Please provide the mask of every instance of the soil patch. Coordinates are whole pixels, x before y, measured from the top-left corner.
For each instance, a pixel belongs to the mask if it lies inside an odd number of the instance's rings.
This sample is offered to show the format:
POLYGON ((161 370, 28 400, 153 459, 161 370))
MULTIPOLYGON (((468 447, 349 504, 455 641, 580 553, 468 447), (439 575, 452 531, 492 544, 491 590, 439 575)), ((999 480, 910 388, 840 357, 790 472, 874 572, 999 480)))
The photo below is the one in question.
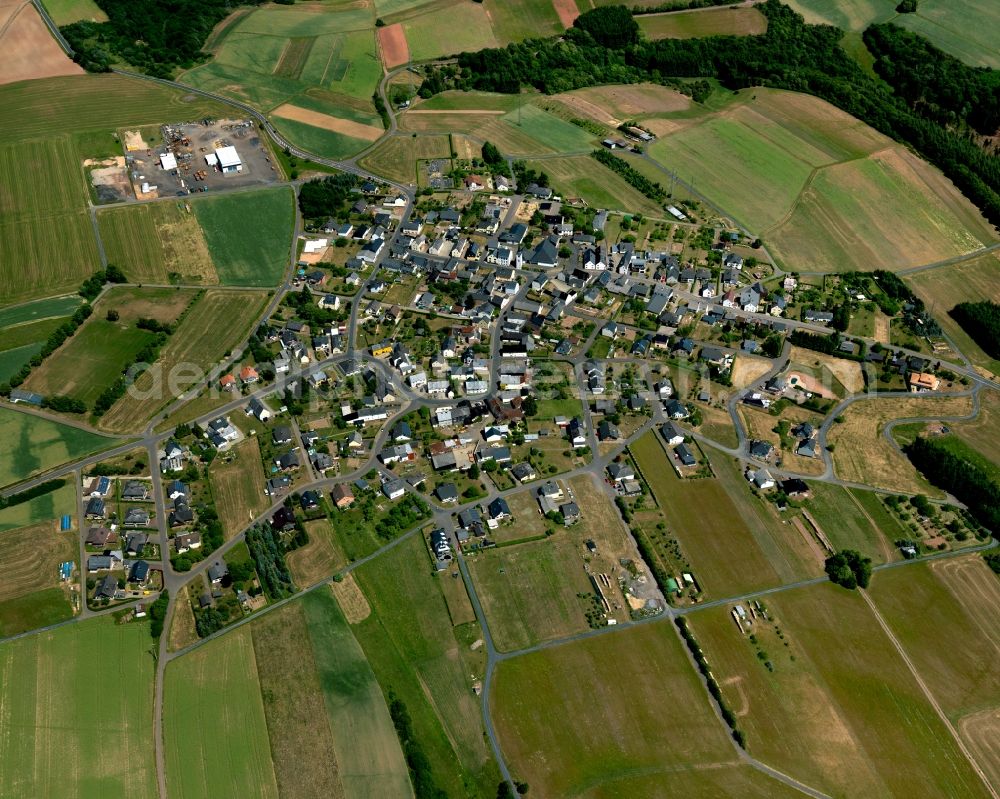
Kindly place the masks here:
POLYGON ((384 66, 388 69, 407 63, 410 59, 409 47, 405 37, 405 32, 401 23, 397 23, 377 29, 378 42, 384 66))
POLYGON ((575 0, 553 0, 553 5, 563 27, 567 28, 571 27, 580 13, 579 9, 576 4, 575 0))
POLYGON ((69 58, 54 39, 33 4, 25 3, 10 15, 0 31, 0 84, 32 79, 83 74, 84 70, 69 58))

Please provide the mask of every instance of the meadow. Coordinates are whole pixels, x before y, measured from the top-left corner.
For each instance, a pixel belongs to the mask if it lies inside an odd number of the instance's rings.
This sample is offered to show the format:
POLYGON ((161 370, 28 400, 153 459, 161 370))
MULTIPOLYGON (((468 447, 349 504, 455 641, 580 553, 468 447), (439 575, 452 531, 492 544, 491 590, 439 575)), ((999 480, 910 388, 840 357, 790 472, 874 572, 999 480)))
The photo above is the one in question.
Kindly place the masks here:
POLYGON ((296 7, 266 6, 235 18, 219 35, 212 38, 213 60, 184 73, 179 79, 193 86, 225 94, 258 107, 262 111, 280 118, 277 124, 295 143, 329 157, 342 157, 347 142, 337 142, 338 133, 348 138, 356 123, 381 132, 381 124, 371 99, 383 71, 376 49, 372 11, 370 7, 337 7, 313 5, 296 7))
POLYGON ((78 399, 91 407, 100 394, 119 377, 140 351, 156 337, 154 333, 133 326, 139 318, 148 317, 169 324, 174 323, 194 296, 194 291, 185 289, 114 287, 104 294, 94 307, 94 312, 74 334, 39 366, 33 369, 23 387, 44 395, 62 394, 78 399), (119 318, 113 321, 106 317, 111 310, 117 311, 119 318))
POLYGON ((251 437, 228 451, 223 457, 215 459, 209 469, 209 478, 215 507, 227 539, 231 538, 248 525, 251 519, 257 516, 268 505, 268 499, 263 493, 265 478, 261 460, 260 447, 256 437, 251 437))
POLYGON ((485 0, 483 6, 492 25, 495 37, 501 45, 529 38, 543 38, 561 33, 564 28, 551 0, 516 0, 510 3, 503 0, 485 0))
POLYGON ((400 136, 387 136, 369 153, 360 160, 359 164, 374 174, 403 183, 419 183, 421 167, 418 161, 424 159, 450 159, 451 153, 448 135, 400 136))
POLYGON ((0 637, 4 637, 73 617, 73 608, 66 594, 60 587, 59 567, 62 562, 78 559, 77 536, 76 532, 57 532, 57 523, 53 520, 29 526, 5 531, 0 536, 0 569, 6 577, 0 589, 0 637))
POLYGON ((4 725, 9 734, 0 737, 0 796, 65 797, 96 799, 110 795, 126 795, 140 799, 152 799, 157 796, 153 752, 153 691, 154 663, 148 624, 139 623, 121 625, 106 617, 68 625, 0 645, 0 707, 4 707, 4 725))
POLYGON ((948 313, 954 306, 965 301, 980 301, 985 299, 1000 303, 1000 285, 996 279, 1000 271, 1000 259, 994 252, 961 263, 914 273, 905 277, 905 281, 924 302, 944 332, 973 363, 995 374, 1000 373, 1000 362, 985 353, 948 313))
POLYGON ((907 537, 906 532, 882 506, 877 496, 871 492, 856 491, 836 485, 817 481, 809 484, 813 497, 805 501, 804 505, 820 527, 835 549, 856 549, 877 564, 899 559, 892 541, 907 537))
POLYGON ((833 25, 847 31, 862 31, 872 24, 885 22, 897 16, 895 10, 896 2, 892 0, 833 0, 789 0, 788 5, 802 15, 808 23, 833 25))
POLYGON ((125 267, 129 280, 136 283, 168 283, 173 275, 180 282, 214 284, 219 282, 203 233, 195 217, 189 201, 151 203, 98 211, 97 217, 101 237, 109 262, 125 267))
POLYGON ((708 695, 669 622, 664 621, 546 649, 500 663, 496 672, 490 701, 503 752, 513 772, 543 796, 747 796, 792 796, 791 789, 741 765, 727 731, 710 706, 708 695))
POLYGON ((863 598, 828 582, 767 597, 768 620, 759 619, 753 624, 754 642, 738 630, 727 606, 692 613, 689 621, 717 680, 746 733, 749 754, 829 795, 902 795, 921 791, 944 795, 980 796, 985 793, 975 776, 863 598))
POLYGON ((559 533, 549 539, 490 550, 469 559, 468 564, 497 648, 502 651, 518 650, 548 639, 558 638, 588 629, 585 613, 589 608, 587 603, 593 592, 581 558, 567 533, 559 533))
POLYGON ((97 5, 93 0, 45 0, 44 6, 55 23, 60 26, 83 20, 91 20, 99 22, 106 21, 107 16, 97 5))
POLYGON ((167 785, 170 792, 193 799, 226 795, 277 799, 278 795, 250 628, 244 626, 202 646, 169 663, 166 670, 164 690, 163 727, 167 785))
POLYGON ((128 431, 139 427, 198 379, 197 370, 210 370, 244 337, 261 312, 266 301, 265 292, 229 291, 222 289, 207 289, 177 326, 161 350, 160 357, 150 370, 142 373, 130 389, 100 420, 100 428, 112 431, 128 431))
MULTIPOLYGON (((114 445, 115 440, 67 425, 57 423, 12 409, 0 408, 0 439, 7 443, 10 452, 17 452, 18 456, 3 459, 0 463, 0 486, 20 481, 39 473, 114 445)), ((0 510, 0 519, 4 512, 0 510)))
POLYGON ((453 628, 445 602, 432 573, 425 543, 415 535, 376 560, 361 567, 354 574, 370 606, 371 614, 351 627, 384 691, 391 690, 406 704, 416 735, 430 763, 435 782, 448 796, 494 797, 499 775, 484 738, 479 705, 471 689, 470 675, 481 677, 486 662, 481 648, 473 653, 468 647, 479 637, 479 627, 473 623, 453 628))
MULTIPOLYGON (((501 45, 490 23, 491 12, 487 8, 487 4, 458 3, 408 19, 402 24, 412 60, 435 59, 465 51, 472 52, 501 45)), ((510 5, 502 2, 501 7, 510 5)))
POLYGON ((529 166, 547 174, 553 186, 566 197, 580 197, 593 207, 619 210, 655 216, 662 215, 662 208, 639 192, 618 175, 588 155, 580 155, 534 161, 528 161, 529 166))
POLYGON ((742 92, 720 110, 666 115, 671 128, 648 149, 652 158, 719 205, 739 223, 764 236, 782 264, 817 271, 882 268, 899 269, 970 252, 996 237, 977 211, 941 173, 850 116, 817 99, 788 92, 757 89, 742 92))
POLYGON ((928 38, 935 46, 975 67, 1000 68, 1000 8, 990 0, 921 0, 916 14, 903 14, 894 18, 893 22, 928 38))
POLYGON ((750 7, 727 8, 716 7, 695 10, 660 14, 642 15, 637 18, 642 33, 648 38, 654 40, 668 38, 682 39, 724 35, 756 35, 764 33, 767 27, 767 20, 757 9, 750 7))
POLYGON ((775 567, 758 544, 743 514, 727 493, 721 481, 715 478, 683 480, 677 476, 653 430, 630 446, 630 451, 665 515, 667 524, 687 555, 699 584, 707 595, 719 597, 773 586, 781 581, 775 567), (713 514, 703 514, 702 508, 713 508, 713 514))
POLYGON ((831 427, 827 443, 834 445, 833 462, 837 476, 846 480, 889 490, 910 493, 923 493, 933 496, 942 496, 942 492, 932 486, 915 470, 906 457, 883 437, 882 428, 889 420, 913 417, 946 417, 967 415, 973 409, 970 397, 926 397, 922 398, 869 399, 855 402, 842 414, 844 421, 831 427))
POLYGON ((288 268, 294 221, 293 194, 287 187, 217 196, 203 199, 193 205, 196 218, 201 227, 220 282, 224 285, 272 287, 278 284, 288 268))

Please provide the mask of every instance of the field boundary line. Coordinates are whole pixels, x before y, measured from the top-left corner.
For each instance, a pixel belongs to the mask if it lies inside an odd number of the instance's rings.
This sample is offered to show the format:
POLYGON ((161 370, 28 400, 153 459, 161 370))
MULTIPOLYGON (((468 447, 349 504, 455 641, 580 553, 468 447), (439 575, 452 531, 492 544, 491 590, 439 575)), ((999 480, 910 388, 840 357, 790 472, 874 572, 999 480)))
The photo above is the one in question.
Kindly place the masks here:
POLYGON ((994 799, 1000 799, 1000 795, 996 791, 978 762, 973 756, 920 675, 915 666, 868 593, 865 589, 859 588, 859 592, 864 600, 871 610, 876 620, 902 659, 933 709, 951 735, 960 750, 994 799))

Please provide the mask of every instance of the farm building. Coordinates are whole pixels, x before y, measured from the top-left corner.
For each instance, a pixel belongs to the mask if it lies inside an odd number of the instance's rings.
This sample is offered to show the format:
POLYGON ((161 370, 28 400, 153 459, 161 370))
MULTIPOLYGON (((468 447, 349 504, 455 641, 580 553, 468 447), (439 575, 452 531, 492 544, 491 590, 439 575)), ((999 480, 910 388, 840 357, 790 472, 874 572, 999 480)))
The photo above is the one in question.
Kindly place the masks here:
POLYGON ((215 155, 217 159, 219 168, 224 174, 228 174, 242 172, 243 166, 235 147, 231 146, 227 146, 215 149, 215 155))

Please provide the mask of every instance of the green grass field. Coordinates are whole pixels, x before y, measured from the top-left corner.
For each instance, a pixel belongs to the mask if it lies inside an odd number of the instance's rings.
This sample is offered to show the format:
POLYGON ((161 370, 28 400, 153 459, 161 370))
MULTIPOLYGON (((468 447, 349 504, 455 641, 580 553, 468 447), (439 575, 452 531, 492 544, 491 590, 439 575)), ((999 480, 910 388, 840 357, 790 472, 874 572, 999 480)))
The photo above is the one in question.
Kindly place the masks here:
POLYGON ((205 199, 193 205, 197 221, 202 227, 209 250, 221 283, 225 285, 266 287, 277 285, 288 267, 294 215, 292 192, 287 187, 219 196, 205 199))
POLYGON ((764 33, 767 27, 767 19, 755 8, 722 8, 696 9, 691 11, 638 16, 637 20, 644 35, 651 39, 675 38, 679 39, 694 38, 722 35, 756 35, 764 33))
POLYGON ((113 794, 144 799, 157 797, 153 751, 153 693, 154 663, 148 624, 138 623, 119 625, 107 617, 73 624, 0 645, 0 701, 6 734, 0 737, 0 795, 14 797, 99 799, 113 794))
POLYGON ((41 321, 49 318, 70 316, 84 302, 83 298, 75 295, 45 299, 6 308, 0 311, 0 328, 6 328, 12 326, 41 321))
POLYGON ((972 66, 1000 69, 1000 8, 991 0, 923 0, 919 3, 917 14, 901 14, 892 21, 901 26, 926 37, 936 46, 972 66))
POLYGON ((836 26, 848 31, 862 31, 873 23, 884 22, 897 16, 895 12, 896 0, 832 0, 789 0, 788 5, 802 15, 809 24, 827 24, 836 26))
POLYGON ((491 702, 503 752, 512 771, 543 796, 742 796, 792 796, 789 788, 742 767, 724 726, 711 709, 708 695, 669 622, 661 622, 560 646, 502 662, 497 669, 491 702))
POLYGON ((0 464, 0 485, 6 485, 23 480, 37 473, 111 446, 116 442, 112 439, 11 409, 0 408, 0 439, 6 442, 11 452, 18 452, 18 457, 5 458, 0 464))
MULTIPOLYGON (((168 283, 174 274, 181 282, 213 284, 219 281, 210 256, 204 235, 189 201, 151 203, 99 211, 97 216, 101 237, 109 262, 123 266, 131 283, 168 283)), ((194 204, 212 201, 199 198, 194 204)))
POLYGON ((849 548, 857 550, 877 563, 898 559, 893 541, 905 537, 904 532, 882 506, 877 497, 869 492, 856 492, 836 485, 819 482, 814 482, 809 485, 814 497, 804 502, 805 507, 815 519, 835 549, 849 548))
POLYGON ((75 487, 70 480, 63 486, 54 491, 13 506, 0 510, 0 532, 54 520, 66 514, 75 514, 77 510, 77 495, 75 487))
POLYGON ((13 636, 24 632, 49 626, 70 619, 74 616, 73 607, 64 590, 59 587, 50 587, 10 599, 0 601, 0 637, 13 636))
POLYGON ((431 764, 434 779, 448 796, 466 796, 493 799, 499 776, 484 738, 478 702, 471 689, 470 674, 481 677, 485 662, 481 649, 474 653, 468 647, 480 634, 475 623, 452 628, 446 604, 434 577, 424 542, 416 536, 356 571, 355 576, 373 612, 352 628, 384 692, 391 690, 405 702, 416 733, 431 764))
POLYGON ((56 521, 52 519, 41 523, 4 531, 0 538, 0 571, 6 576, 0 587, 0 637, 11 636, 29 630, 50 625, 72 617, 74 613, 68 591, 63 589, 59 569, 63 561, 78 560, 78 533, 74 530, 56 533, 56 521))
POLYGON ((547 174, 551 182, 564 197, 581 197, 592 207, 614 209, 651 215, 662 215, 662 208, 635 189, 618 175, 588 155, 546 159, 528 162, 532 167, 547 174))
POLYGON ((779 584, 780 580, 778 573, 755 539, 739 508, 728 495, 724 486, 718 479, 681 480, 677 475, 652 431, 632 445, 630 450, 665 514, 668 527, 672 530, 690 561, 696 578, 707 595, 720 597, 779 584), (713 508, 713 514, 703 514, 703 508, 713 508))
POLYGON ((583 128, 566 121, 533 105, 524 105, 520 110, 510 112, 500 119, 507 125, 545 145, 553 151, 562 152, 584 151, 589 152, 597 143, 595 136, 583 128))
POLYGON ((756 644, 738 631, 727 606, 691 614, 690 622, 714 674, 745 731, 751 755, 831 796, 906 795, 912 791, 957 796, 984 796, 982 786, 921 691, 916 681, 861 597, 827 582, 762 599, 772 621, 757 620, 753 628, 756 644))
POLYGON ((593 590, 573 543, 565 534, 551 539, 485 552, 469 560, 469 566, 497 648, 503 652, 521 649, 544 640, 561 637, 588 629, 586 617, 587 603, 577 594, 593 595, 593 590))
POLYGON ((95 315, 88 319, 69 341, 32 372, 23 387, 44 395, 63 394, 81 400, 90 408, 101 393, 116 380, 135 359, 136 354, 155 338, 155 334, 135 328, 121 322, 110 322, 95 315))
POLYGON ((19 372, 21 368, 29 362, 32 357, 41 351, 45 342, 38 342, 0 352, 0 382, 7 382, 11 377, 19 372))
POLYGON ((97 5, 93 0, 45 0, 44 6, 55 23, 60 26, 83 20, 91 20, 99 22, 107 20, 107 16, 97 5))
POLYGON ((514 0, 510 2, 503 0, 485 0, 483 5, 491 21, 495 37, 500 45, 529 38, 543 38, 559 34, 564 30, 551 0, 514 0))
POLYGON ((463 51, 472 52, 487 48, 500 46, 500 42, 490 25, 490 20, 485 4, 467 3, 463 2, 408 19, 402 23, 409 49, 411 59, 418 60, 439 58, 463 51), (462 31, 461 36, 456 36, 455 31, 462 31))
POLYGON ((265 715, 259 687, 250 629, 243 627, 205 645, 170 663, 165 673, 163 728, 168 788, 172 793, 189 798, 227 796, 278 798, 278 793, 271 759, 265 715))

